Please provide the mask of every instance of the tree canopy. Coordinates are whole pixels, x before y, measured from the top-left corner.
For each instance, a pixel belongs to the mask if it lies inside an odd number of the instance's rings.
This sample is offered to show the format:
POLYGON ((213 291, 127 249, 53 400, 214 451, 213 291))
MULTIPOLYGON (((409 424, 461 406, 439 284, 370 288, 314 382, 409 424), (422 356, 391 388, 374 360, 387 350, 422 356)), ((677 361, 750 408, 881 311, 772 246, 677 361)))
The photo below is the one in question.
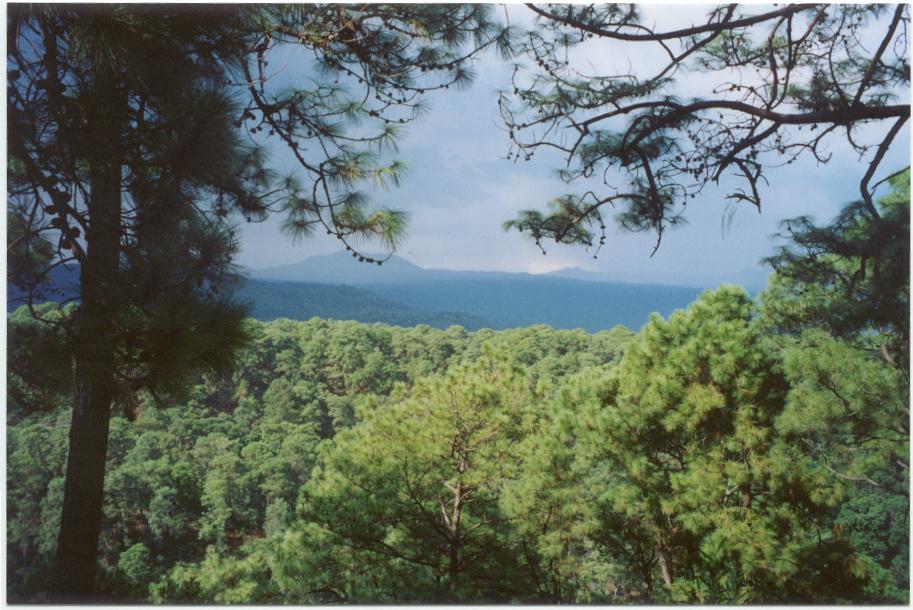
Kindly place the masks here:
POLYGON ((380 150, 395 143, 398 126, 414 118, 423 89, 466 84, 472 77, 464 62, 488 45, 508 49, 508 34, 489 19, 490 7, 347 7, 343 5, 184 7, 157 5, 15 5, 8 16, 9 197, 11 281, 27 291, 29 304, 56 267, 77 263, 80 273, 79 304, 69 320, 58 320, 73 337, 76 385, 59 553, 59 582, 64 595, 86 595, 92 588, 111 402, 133 403, 140 388, 161 394, 181 390, 200 369, 227 370, 245 337, 241 325, 243 309, 231 302, 229 289, 236 276, 231 262, 238 245, 231 222, 236 213, 251 221, 282 210, 293 238, 304 236, 319 224, 345 243, 354 236, 377 237, 392 248, 403 231, 402 216, 394 211, 370 211, 355 185, 369 180, 381 185, 398 182, 401 165, 377 161, 380 150), (270 167, 256 135, 266 128, 287 144, 305 174, 283 177, 270 167), (312 52, 316 66, 290 80, 266 67, 274 55, 293 48, 312 52))
POLYGON ((881 164, 908 119, 907 5, 796 5, 758 9, 714 7, 704 23, 672 31, 651 29, 633 6, 530 5, 540 19, 519 45, 486 5, 346 5, 175 7, 159 5, 14 5, 8 16, 8 257, 11 281, 27 291, 27 305, 9 315, 7 592, 14 601, 124 600, 181 603, 551 602, 558 603, 908 603, 909 586, 909 169, 881 179, 881 164), (377 238, 392 248, 403 233, 402 213, 372 208, 362 186, 396 184, 404 168, 388 154, 430 90, 468 85, 472 58, 487 47, 520 50, 539 67, 515 73, 514 91, 499 100, 516 156, 525 159, 544 146, 564 153, 568 183, 603 178, 603 186, 557 199, 550 214, 531 211, 509 224, 535 238, 596 246, 605 238, 605 207, 623 203, 622 226, 658 233, 682 221, 685 203, 732 170, 731 199, 761 206, 759 187, 771 166, 803 157, 827 162, 826 143, 841 137, 864 158, 859 198, 827 225, 805 217, 785 221, 770 286, 755 300, 738 287, 720 286, 665 319, 655 314, 637 334, 620 327, 592 334, 536 326, 502 331, 395 327, 323 320, 255 322, 231 298, 236 219, 257 221, 279 212, 292 239, 323 229, 364 262, 383 264, 352 247, 355 237, 377 238), (587 74, 578 63, 592 45, 656 45, 669 59, 653 74, 587 74), (36 303, 48 280, 65 265, 79 265, 75 303, 36 303), (674 88, 694 68, 719 81, 710 95, 686 100, 674 88), (294 177, 277 171, 263 151, 270 138, 287 147, 300 170, 294 177), (299 73, 282 70, 304 56, 311 63, 299 73), (630 183, 615 190, 615 169, 630 183))
POLYGON ((556 150, 567 162, 559 173, 568 184, 579 184, 578 190, 552 201, 547 212, 527 211, 506 225, 530 235, 541 246, 544 239, 597 247, 604 242, 607 210, 619 208, 618 222, 627 230, 656 232, 658 247, 665 229, 683 222, 687 204, 707 191, 706 186, 721 184, 729 201, 762 207, 761 190, 771 169, 800 159, 825 164, 832 158, 828 146, 841 140, 867 161, 860 172, 859 190, 862 203, 872 216, 879 216, 872 197, 882 160, 909 117, 908 6, 798 4, 779 7, 746 7, 734 4, 712 7, 705 19, 687 27, 664 29, 645 21, 637 5, 529 5, 538 20, 519 48, 532 65, 531 69, 515 69, 513 91, 502 95, 499 105, 512 142, 511 157, 526 160, 540 150, 556 150), (598 53, 613 60, 614 68, 588 66, 587 54, 598 53), (700 79, 702 92, 690 98, 680 90, 684 80, 700 79), (663 57, 659 66, 642 67, 641 58, 663 57))
MULTIPOLYGON (((233 374, 201 376, 184 400, 156 410, 152 396, 143 395, 138 413, 112 417, 99 552, 99 594, 123 599, 181 603, 301 603, 421 601, 602 603, 903 602, 908 588, 906 470, 895 462, 906 455, 908 442, 898 427, 905 380, 875 351, 814 328, 799 336, 778 334, 743 291, 725 286, 664 320, 655 316, 640 333, 560 331, 539 327, 494 332, 393 327, 329 321, 248 323, 253 340, 233 374)), ((67 423, 66 398, 47 410, 28 409, 33 392, 19 392, 10 410, 8 515, 11 599, 46 600, 62 501, 67 423)), ((39 326, 23 311, 10 325, 53 335, 53 327, 39 326)), ((24 367, 10 371, 11 386, 31 388, 35 384, 24 367)))

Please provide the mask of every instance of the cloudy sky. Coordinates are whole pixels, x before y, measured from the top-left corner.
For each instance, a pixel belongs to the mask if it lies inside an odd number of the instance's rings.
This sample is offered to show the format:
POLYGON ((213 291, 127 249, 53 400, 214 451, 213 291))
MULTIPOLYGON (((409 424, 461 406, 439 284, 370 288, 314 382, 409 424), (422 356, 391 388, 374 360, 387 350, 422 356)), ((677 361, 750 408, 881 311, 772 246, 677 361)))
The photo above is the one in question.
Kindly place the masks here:
MULTIPOLYGON (((762 213, 747 205, 735 208, 731 223, 724 227, 728 209, 724 189, 705 188, 703 196, 688 205, 686 226, 667 233, 657 254, 649 257, 656 238, 650 234, 632 234, 613 229, 597 260, 582 248, 550 245, 546 257, 525 237, 503 231, 500 226, 522 209, 541 208, 553 197, 571 190, 552 175, 563 162, 559 157, 538 154, 532 163, 507 161, 508 139, 498 120, 497 91, 508 88, 512 66, 491 52, 476 63, 477 79, 468 91, 447 91, 430 96, 431 112, 413 124, 401 144, 399 157, 407 162, 410 171, 402 188, 373 193, 376 203, 409 211, 409 235, 397 253, 423 267, 434 268, 544 272, 571 266, 665 281, 672 277, 718 281, 734 280, 746 269, 759 268, 759 260, 773 251, 772 237, 782 219, 807 214, 826 222, 844 203, 858 198, 858 182, 866 169, 841 140, 832 141, 833 160, 823 167, 807 159, 767 173, 770 185, 762 189, 762 213)), ((321 234, 295 246, 278 231, 279 220, 275 219, 262 224, 242 226, 241 264, 251 269, 300 261, 311 255, 339 251, 340 243, 321 234)), ((707 9, 693 6, 648 7, 646 16, 660 25, 684 25, 700 19, 707 9)), ((628 52, 617 48, 588 48, 586 60, 597 70, 627 66, 628 52)), ((909 132, 906 128, 881 166, 887 173, 909 164, 909 132)), ((702 94, 707 82, 699 73, 685 77, 679 93, 689 96, 702 94)), ((643 67, 662 59, 642 52, 650 47, 637 47, 636 66, 643 67)), ((511 21, 526 20, 525 7, 511 6, 511 21)))

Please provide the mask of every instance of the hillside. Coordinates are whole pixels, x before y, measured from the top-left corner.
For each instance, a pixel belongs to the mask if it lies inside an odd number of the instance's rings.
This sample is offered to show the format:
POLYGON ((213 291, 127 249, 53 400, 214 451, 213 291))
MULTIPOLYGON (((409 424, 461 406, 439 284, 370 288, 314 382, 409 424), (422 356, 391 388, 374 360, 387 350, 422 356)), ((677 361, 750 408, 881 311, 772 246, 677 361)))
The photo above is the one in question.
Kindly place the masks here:
POLYGON ((547 278, 519 278, 507 280, 476 280, 424 281, 396 284, 377 284, 366 287, 357 287, 311 283, 250 280, 236 293, 239 299, 252 304, 252 315, 261 321, 279 318, 306 319, 315 316, 334 319, 380 322, 402 326, 421 324, 442 328, 455 324, 473 330, 485 327, 499 329, 545 324, 560 329, 580 328, 592 332, 622 325, 632 329, 639 329, 654 311, 664 316, 691 303, 701 293, 697 289, 680 287, 588 282, 547 278))
MULTIPOLYGON (((315 298, 307 293, 315 288, 295 288, 294 282, 301 286, 311 286, 315 283, 353 286, 362 289, 365 299, 369 293, 380 303, 397 303, 405 309, 439 315, 443 312, 461 312, 496 329, 542 324, 564 329, 581 328, 590 331, 606 329, 619 324, 634 329, 641 327, 653 312, 666 315, 691 303, 702 291, 695 287, 610 281, 604 274, 581 272, 581 278, 519 273, 424 269, 399 256, 394 256, 382 266, 360 263, 344 251, 329 255, 313 256, 295 264, 250 271, 254 281, 282 279, 287 285, 281 289, 285 296, 278 298, 275 311, 283 311, 300 299, 304 301, 315 298), (291 296, 300 292, 300 297, 291 296)), ((257 292, 256 299, 275 300, 277 296, 257 292)), ((479 326, 463 324, 473 330, 479 326)))
POLYGON ((444 310, 420 311, 367 290, 350 286, 313 283, 248 280, 235 292, 236 299, 250 304, 252 317, 265 321, 283 318, 306 320, 314 317, 365 322, 377 322, 406 327, 424 324, 437 328, 446 328, 455 324, 471 330, 491 326, 486 320, 476 315, 452 312, 444 310))
POLYGON ((699 296, 701 290, 684 287, 588 282, 531 276, 527 278, 518 277, 507 280, 455 280, 444 282, 435 281, 371 286, 370 290, 382 297, 404 303, 413 308, 428 311, 439 311, 446 307, 485 318, 497 329, 543 324, 562 329, 580 328, 592 332, 620 325, 636 330, 648 321, 650 314, 655 312, 665 316, 677 309, 684 308, 699 296))
MULTIPOLYGON (((471 330, 483 328, 501 329, 543 324, 562 329, 580 328, 593 332, 621 325, 634 329, 640 328, 654 311, 664 316, 695 301, 701 290, 691 287, 580 280, 544 275, 423 269, 399 257, 394 257, 383 266, 359 263, 342 253, 328 256, 313 257, 295 265, 253 272, 254 277, 244 281, 234 294, 237 299, 250 305, 251 316, 261 320, 284 318, 305 320, 315 317, 406 326, 425 324, 438 328, 458 325, 471 330), (288 276, 286 280, 264 279, 269 274, 288 276)), ((78 295, 78 268, 56 270, 43 292, 46 300, 60 301, 78 295)), ((8 289, 8 312, 23 304, 22 292, 10 285, 8 289)))

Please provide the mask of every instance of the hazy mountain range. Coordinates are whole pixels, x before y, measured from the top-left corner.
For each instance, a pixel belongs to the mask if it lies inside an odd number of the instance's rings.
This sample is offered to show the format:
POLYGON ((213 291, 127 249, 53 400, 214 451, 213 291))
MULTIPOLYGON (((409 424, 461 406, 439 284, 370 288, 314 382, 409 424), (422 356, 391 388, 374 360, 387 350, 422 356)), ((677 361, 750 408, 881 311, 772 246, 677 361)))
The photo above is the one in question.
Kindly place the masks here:
POLYGON ((243 292, 254 304, 254 313, 259 317, 288 309, 284 306, 266 308, 268 301, 281 292, 284 300, 308 301, 324 290, 316 284, 346 285, 360 290, 359 297, 375 296, 380 304, 399 303, 403 311, 433 315, 446 314, 448 318, 470 329, 488 327, 497 329, 542 323, 558 328, 581 328, 594 331, 620 324, 637 329, 645 323, 652 312, 668 315, 673 310, 687 306, 701 291, 699 287, 619 282, 607 275, 571 269, 540 275, 521 273, 428 269, 422 268, 399 256, 393 256, 381 266, 359 262, 345 251, 329 255, 312 256, 298 263, 250 271, 251 279, 243 292))
MULTIPOLYGON (((468 329, 491 328, 497 329, 538 324, 595 331, 620 324, 638 330, 653 312, 666 316, 674 310, 686 307, 704 289, 715 285, 681 285, 620 281, 619 276, 571 268, 544 274, 424 269, 399 256, 393 256, 381 266, 359 262, 345 251, 330 255, 313 256, 294 264, 249 271, 249 276, 236 291, 235 298, 249 304, 252 316, 262 320, 281 318, 302 319, 317 317, 408 326, 424 324, 442 328, 457 324, 468 329)), ((56 271, 44 291, 48 300, 59 300, 78 294, 78 268, 56 271)), ((746 272, 741 283, 753 293, 767 281, 760 272, 746 272)), ((22 304, 22 293, 10 284, 7 291, 9 311, 22 304)))
POLYGON ((524 278, 558 278, 600 282, 663 285, 705 289, 714 288, 723 282, 741 285, 750 291, 758 291, 767 285, 767 271, 749 268, 728 274, 703 277, 697 274, 686 277, 670 272, 656 272, 647 277, 642 274, 615 272, 611 273, 595 272, 572 267, 542 274, 478 271, 466 271, 423 268, 397 255, 393 256, 381 266, 359 262, 349 253, 342 251, 333 254, 312 256, 296 263, 249 271, 252 278, 261 279, 355 285, 367 285, 448 280, 502 280, 524 278))

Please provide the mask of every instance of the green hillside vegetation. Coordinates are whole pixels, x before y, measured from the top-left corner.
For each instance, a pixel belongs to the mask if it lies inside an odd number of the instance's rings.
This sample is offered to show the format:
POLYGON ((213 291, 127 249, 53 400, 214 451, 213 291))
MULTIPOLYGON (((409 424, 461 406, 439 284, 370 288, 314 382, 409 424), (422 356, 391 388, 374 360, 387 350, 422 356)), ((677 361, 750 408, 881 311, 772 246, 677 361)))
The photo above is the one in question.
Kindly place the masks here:
POLYGON ((235 293, 237 299, 250 305, 251 316, 266 321, 281 318, 306 320, 314 316, 331 319, 377 322, 400 326, 424 324, 443 329, 454 324, 471 330, 486 328, 501 329, 543 324, 562 329, 580 328, 594 332, 620 325, 639 330, 653 311, 665 315, 686 306, 701 293, 697 289, 679 286, 643 285, 591 282, 553 278, 525 278, 519 274, 503 274, 499 279, 438 279, 400 283, 351 286, 304 282, 291 282, 249 279, 239 286, 235 293))
MULTIPOLYGON (((698 289, 681 286, 585 281, 555 277, 505 273, 436 271, 428 272, 431 277, 391 283, 362 282, 357 285, 345 285, 345 272, 340 272, 338 282, 291 281, 252 279, 241 280, 233 291, 233 297, 248 306, 251 317, 264 321, 282 318, 306 320, 312 317, 406 326, 423 324, 442 329, 456 324, 473 331, 483 328, 503 329, 542 324, 565 329, 581 328, 593 332, 619 325, 640 329, 653 311, 665 315, 685 307, 700 294, 698 289)), ((33 304, 50 301, 78 300, 79 267, 55 270, 43 285, 41 294, 31 294, 33 304)), ((8 312, 13 311, 27 301, 27 294, 11 285, 8 289, 8 312)), ((324 267, 323 275, 332 272, 324 267)))
MULTIPOLYGON (((769 260, 776 272, 757 300, 736 286, 721 286, 666 318, 654 314, 637 334, 621 326, 595 333, 539 325, 502 331, 395 327, 346 321, 243 321, 245 343, 231 372, 199 374, 185 392, 157 393, 120 382, 111 420, 96 589, 99 601, 190 603, 707 603, 909 603, 909 240, 909 172, 892 179, 893 192, 879 201, 879 215, 852 203, 827 227, 803 218, 787 221, 788 242, 769 260)), ((72 384, 71 337, 58 322, 79 310, 46 302, 37 308, 41 323, 24 306, 8 316, 7 431, 7 594, 11 602, 48 602, 62 506, 72 384)))
MULTIPOLYGON (((193 574, 185 592, 179 579, 210 561, 241 557, 236 553, 269 533, 284 532, 294 517, 301 485, 310 479, 321 446, 330 444, 339 431, 351 429, 365 414, 399 400, 417 384, 458 364, 477 362, 488 349, 510 350, 535 381, 545 385, 571 372, 616 361, 633 334, 622 327, 592 335, 581 331, 556 331, 543 326, 501 332, 485 331, 470 333, 457 326, 441 331, 424 325, 409 329, 314 319, 307 322, 248 322, 252 343, 239 359, 237 374, 223 378, 203 377, 182 403, 160 405, 148 394, 134 402, 124 396, 112 421, 102 551, 105 568, 103 592, 125 598, 150 599, 150 584, 159 583, 154 600, 213 600, 225 574, 216 575, 209 594, 193 574)), ((52 329, 34 321, 24 307, 9 317, 10 357, 8 422, 10 594, 12 600, 48 589, 59 517, 68 423, 67 375, 43 378, 35 375, 35 369, 66 371, 67 362, 45 358, 66 340, 52 329)), ((247 595, 230 588, 218 599, 240 601, 247 595)), ((249 601, 261 598, 251 590, 249 601)))
POLYGON ((358 287, 315 283, 267 281, 248 279, 236 290, 235 298, 250 305, 250 315, 259 320, 268 321, 280 318, 304 320, 314 317, 341 320, 350 320, 370 323, 376 322, 397 326, 415 326, 423 324, 442 329, 455 325, 474 330, 492 325, 483 318, 469 313, 419 310, 358 287))
MULTIPOLYGON (((231 376, 203 376, 182 401, 160 404, 149 394, 135 396, 125 388, 111 425, 101 548, 100 594, 109 600, 185 603, 476 602, 595 602, 608 603, 907 602, 907 477, 896 464, 907 456, 907 437, 891 433, 905 404, 904 377, 866 346, 875 337, 839 338, 814 329, 795 337, 772 328, 773 310, 756 304, 740 289, 725 286, 665 320, 656 315, 638 335, 621 327, 593 334, 539 326, 505 331, 393 327, 327 320, 247 322, 252 340, 231 376), (864 417, 846 419, 826 393, 866 402, 864 417), (825 432, 833 419, 843 421, 838 439, 825 432), (846 367, 864 367, 866 376, 846 375, 846 367), (822 439, 810 452, 807 439, 822 439)), ((68 421, 67 378, 62 374, 38 384, 33 370, 67 366, 44 358, 50 346, 66 340, 19 309, 10 318, 8 441, 8 590, 10 601, 39 601, 49 585, 61 500, 68 421)))

